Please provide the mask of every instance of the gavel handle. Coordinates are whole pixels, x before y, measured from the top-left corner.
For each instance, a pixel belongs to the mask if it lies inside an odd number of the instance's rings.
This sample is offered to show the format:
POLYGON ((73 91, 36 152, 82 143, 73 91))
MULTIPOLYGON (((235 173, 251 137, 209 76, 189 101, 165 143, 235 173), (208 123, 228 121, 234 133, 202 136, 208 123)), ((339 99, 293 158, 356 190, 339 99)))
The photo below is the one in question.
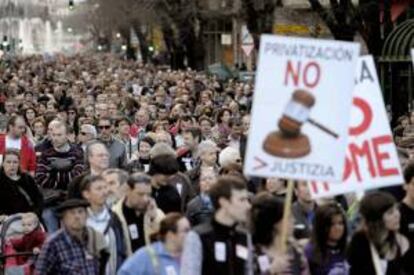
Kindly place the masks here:
POLYGON ((338 137, 339 139, 339 135, 334 132, 326 127, 317 122, 310 118, 309 117, 308 122, 321 130, 337 139, 338 137))

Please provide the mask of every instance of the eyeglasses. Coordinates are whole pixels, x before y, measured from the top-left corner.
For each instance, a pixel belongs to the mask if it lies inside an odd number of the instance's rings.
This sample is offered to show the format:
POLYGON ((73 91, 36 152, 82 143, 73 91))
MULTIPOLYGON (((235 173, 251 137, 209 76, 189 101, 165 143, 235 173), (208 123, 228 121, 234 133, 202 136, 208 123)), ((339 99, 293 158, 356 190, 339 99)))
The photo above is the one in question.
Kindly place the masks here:
POLYGON ((97 127, 99 127, 99 129, 109 129, 112 127, 109 125, 101 125, 97 127))

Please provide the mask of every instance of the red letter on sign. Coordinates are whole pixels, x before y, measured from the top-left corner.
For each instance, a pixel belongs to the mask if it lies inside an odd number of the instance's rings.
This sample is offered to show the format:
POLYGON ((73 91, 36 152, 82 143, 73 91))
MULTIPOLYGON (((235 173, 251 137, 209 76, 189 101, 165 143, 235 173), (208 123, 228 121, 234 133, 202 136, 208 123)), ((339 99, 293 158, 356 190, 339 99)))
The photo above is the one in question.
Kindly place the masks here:
POLYGON ((297 65, 298 65, 295 72, 295 70, 293 67, 292 63, 289 59, 287 66, 285 76, 285 80, 284 85, 287 86, 289 81, 289 76, 292 76, 293 80, 293 84, 296 86, 298 86, 301 69, 301 62, 298 62, 297 65))
POLYGON ((306 64, 302 72, 301 62, 299 61, 295 64, 298 66, 294 66, 290 60, 289 60, 287 64, 285 75, 284 85, 287 86, 289 83, 289 79, 292 78, 294 86, 299 86, 299 82, 303 82, 303 85, 308 88, 313 88, 317 86, 319 82, 321 74, 321 70, 319 64, 315 62, 310 62, 306 64))
POLYGON ((368 102, 367 102, 363 99, 358 97, 354 97, 353 102, 353 106, 360 109, 362 111, 363 115, 363 119, 361 123, 357 126, 353 127, 350 128, 349 133, 350 135, 355 136, 359 135, 363 133, 370 127, 373 117, 373 113, 371 108, 368 102))
POLYGON ((376 176, 374 163, 371 155, 369 143, 368 141, 364 141, 361 148, 354 144, 350 144, 349 146, 349 150, 351 157, 352 164, 351 165, 351 171, 354 170, 356 174, 357 180, 360 181, 362 180, 360 174, 358 161, 357 157, 366 157, 368 161, 368 167, 371 177, 375 177, 376 176))
POLYGON ((385 136, 380 136, 372 139, 374 140, 372 140, 376 160, 379 173, 380 176, 389 176, 398 175, 399 173, 398 169, 396 168, 388 168, 388 169, 383 167, 383 160, 385 160, 389 159, 389 153, 383 152, 382 154, 379 150, 379 146, 392 143, 392 139, 391 136, 383 135, 385 136))
POLYGON ((317 62, 311 62, 307 64, 306 65, 304 71, 304 83, 306 87, 310 88, 314 88, 319 83, 320 75, 320 68, 317 62), (310 79, 308 77, 309 72, 312 68, 314 72, 314 77, 313 81, 310 81, 310 79))

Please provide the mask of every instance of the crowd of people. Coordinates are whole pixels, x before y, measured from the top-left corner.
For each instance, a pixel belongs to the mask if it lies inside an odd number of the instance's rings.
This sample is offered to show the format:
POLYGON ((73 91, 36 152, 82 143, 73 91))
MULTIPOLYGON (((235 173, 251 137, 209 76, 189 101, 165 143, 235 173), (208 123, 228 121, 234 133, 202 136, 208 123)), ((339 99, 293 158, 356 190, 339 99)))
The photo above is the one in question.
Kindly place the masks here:
MULTIPOLYGON (((308 183, 301 181, 295 182, 291 222, 286 243, 282 231, 287 181, 281 179, 248 177, 242 173, 250 120, 254 84, 232 79, 224 81, 203 73, 190 70, 176 71, 119 59, 110 55, 101 55, 67 57, 58 55, 46 59, 40 56, 16 58, 0 66, 0 221, 17 214, 23 218, 21 237, 11 239, 7 244, 11 251, 33 252, 33 256, 17 256, 13 264, 23 264, 30 260, 32 274, 40 274, 173 275, 298 274, 327 275, 414 274, 414 163, 404 161, 404 181, 402 197, 388 190, 368 191, 360 201, 350 194, 316 201, 311 198, 308 183)), ((396 139, 399 145, 405 142, 397 134, 396 139)))

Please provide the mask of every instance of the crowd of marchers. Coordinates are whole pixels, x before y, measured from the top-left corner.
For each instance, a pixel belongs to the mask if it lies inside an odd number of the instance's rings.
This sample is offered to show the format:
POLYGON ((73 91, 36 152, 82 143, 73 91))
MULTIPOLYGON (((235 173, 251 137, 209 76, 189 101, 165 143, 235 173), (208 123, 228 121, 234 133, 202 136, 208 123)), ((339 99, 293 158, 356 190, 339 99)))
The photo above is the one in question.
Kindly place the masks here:
MULTIPOLYGON (((52 275, 58 274, 153 275, 232 275, 251 274, 337 275, 414 274, 414 165, 409 159, 403 162, 405 183, 397 191, 388 189, 366 192, 362 199, 350 194, 313 201, 307 182, 295 181, 289 228, 286 239, 282 225, 287 184, 283 179, 250 177, 242 173, 254 89, 253 84, 235 79, 221 80, 214 76, 190 70, 176 71, 102 54, 98 55, 65 57, 58 55, 44 59, 40 56, 16 58, 0 63, 0 217, 2 237, 0 267, 6 270, 21 268, 25 274, 52 275), (16 225, 6 230, 16 216, 16 225)), ((397 134, 398 144, 404 143, 397 134)))

